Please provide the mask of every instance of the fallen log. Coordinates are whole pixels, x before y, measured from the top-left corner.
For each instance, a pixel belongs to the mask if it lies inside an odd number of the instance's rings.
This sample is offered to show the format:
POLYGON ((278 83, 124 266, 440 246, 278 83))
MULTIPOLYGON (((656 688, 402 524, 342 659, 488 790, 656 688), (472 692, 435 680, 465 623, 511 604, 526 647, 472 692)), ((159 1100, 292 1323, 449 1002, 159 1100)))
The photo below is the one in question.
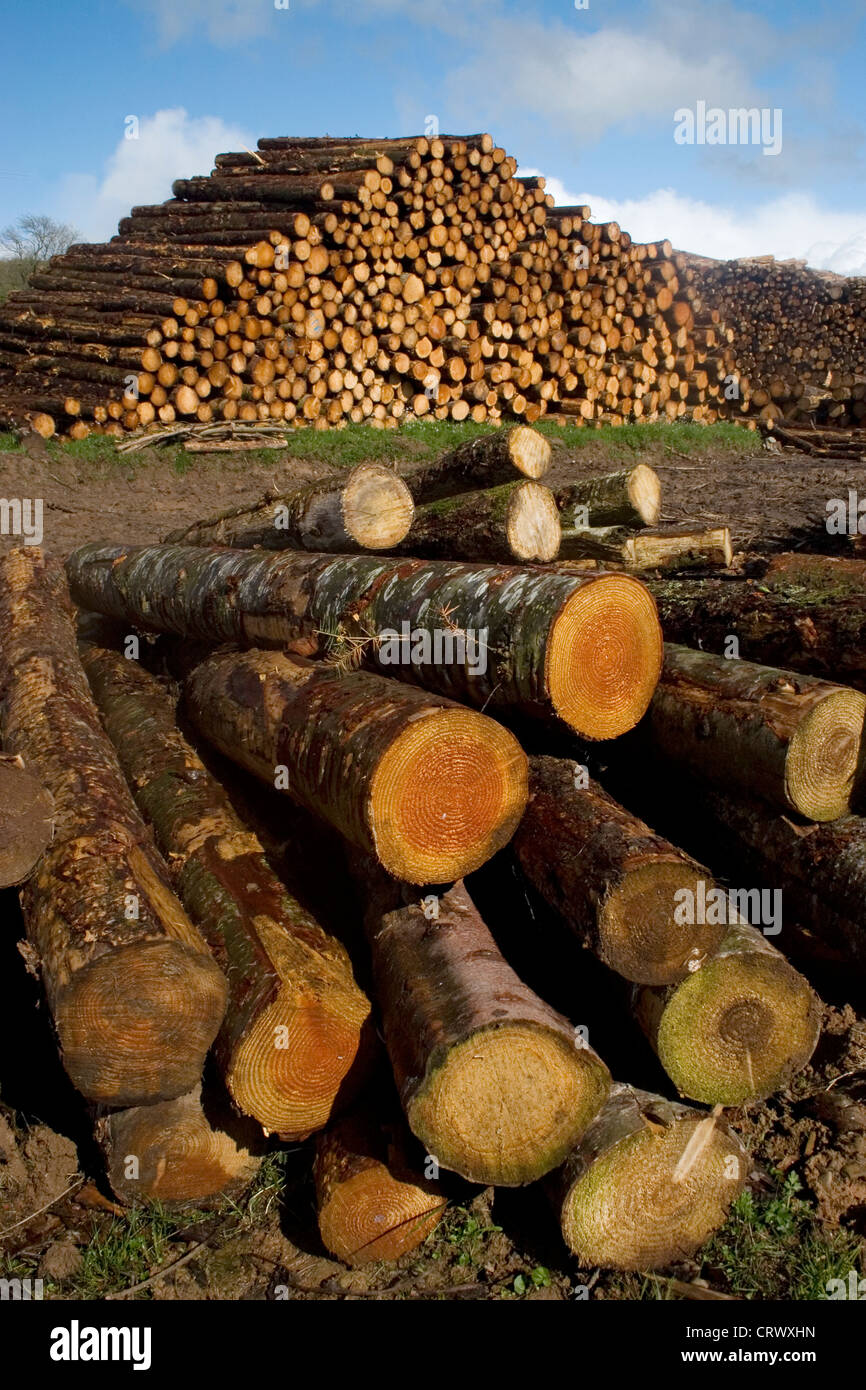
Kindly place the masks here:
POLYGON ((450 701, 367 672, 349 672, 265 651, 215 654, 192 669, 185 683, 186 707, 195 726, 219 750, 329 823, 354 845, 374 855, 388 872, 411 883, 447 882, 479 867, 510 839, 526 805, 527 760, 515 738, 496 721, 450 701))
POLYGON ((545 486, 528 478, 480 491, 461 493, 419 506, 407 536, 399 546, 391 547, 399 553, 427 558, 511 563, 553 560, 558 553, 561 533, 559 515, 552 492, 545 486))
POLYGON ((288 892, 270 868, 258 838, 242 824, 223 791, 177 728, 173 701, 156 679, 116 651, 88 642, 81 647, 84 667, 129 785, 171 868, 175 890, 208 942, 230 985, 227 1010, 214 1052, 236 1107, 285 1140, 304 1138, 327 1123, 338 1101, 345 1102, 369 1053, 369 1002, 355 983, 348 954, 288 892))
MULTIPOLYGON (((763 1098, 784 1087, 809 1060, 817 1044, 822 1006, 809 985, 757 929, 741 920, 729 930, 718 952, 684 982, 663 987, 635 986, 634 1013, 680 1095, 711 1105, 732 1106, 763 1098)), ((707 916, 716 912, 710 894, 720 894, 719 915, 731 916, 728 891, 709 886, 707 916)))
POLYGON ((532 1182, 562 1163, 604 1101, 609 1089, 608 1069, 565 1020, 534 994, 505 962, 461 881, 440 895, 420 896, 364 866, 356 868, 366 902, 365 928, 369 939, 386 1043, 409 1127, 439 1164, 473 1182, 513 1187, 532 1182))
POLYGON ((665 985, 682 979, 700 966, 721 943, 725 926, 678 922, 676 914, 677 894, 682 888, 696 893, 698 880, 707 879, 707 871, 619 805, 573 761, 551 757, 531 758, 529 804, 513 840, 514 854, 523 873, 580 940, 609 967, 632 982, 665 985))
POLYGON ((171 1205, 198 1202, 217 1195, 235 1196, 252 1180, 261 1160, 245 1145, 243 1128, 227 1116, 212 1125, 203 1108, 200 1088, 168 1101, 113 1112, 97 1121, 96 1136, 106 1164, 107 1175, 113 1192, 123 1203, 158 1202, 171 1205))
POLYGON ((401 1122, 382 1124, 381 1119, 366 1112, 353 1112, 318 1137, 314 1168, 319 1232, 328 1252, 354 1268, 378 1261, 393 1261, 419 1246, 438 1225, 447 1204, 438 1183, 422 1175, 418 1159, 411 1153, 410 1138, 401 1122))
POLYGON ((726 526, 699 532, 685 530, 632 532, 621 526, 569 527, 563 529, 557 561, 562 563, 563 572, 568 572, 567 562, 594 559, 616 566, 639 571, 658 570, 681 571, 705 568, 728 568, 732 562, 733 554, 729 530, 726 526))
POLYGON ((560 1171, 549 1179, 566 1244, 582 1266, 641 1271, 663 1268, 691 1257, 724 1221, 729 1207, 744 1187, 751 1165, 741 1141, 716 1117, 625 1085, 615 1084, 608 1100, 560 1171))
POLYGON ((784 810, 792 810, 813 821, 832 821, 849 811, 862 753, 866 698, 862 693, 810 677, 667 643, 661 679, 642 727, 658 753, 700 778, 705 777, 725 790, 735 786, 784 810))
POLYGON ((55 836, 20 894, 28 938, 37 955, 66 1070, 79 1091, 90 1101, 112 1106, 149 1104, 181 1095, 199 1080, 205 1054, 219 1028, 226 1004, 226 983, 198 932, 171 891, 166 870, 131 799, 115 755, 103 731, 77 655, 72 613, 61 568, 32 546, 9 551, 0 563, 0 693, 2 697, 4 748, 22 759, 55 798, 55 836))
POLYGON ((542 478, 549 468, 552 448, 546 438, 528 426, 516 425, 465 442, 436 460, 412 470, 404 476, 417 504, 426 503, 464 491, 493 487, 518 480, 519 474, 536 481, 542 478))
POLYGON ((409 489, 393 470, 378 464, 360 464, 338 483, 328 481, 295 491, 268 496, 252 508, 238 508, 171 533, 166 541, 196 545, 219 544, 242 548, 258 546, 267 549, 292 548, 340 553, 368 550, 389 550, 399 545, 409 531, 415 510, 409 489))
POLYGON ((82 607, 149 628, 210 641, 281 647, 305 656, 325 652, 354 664, 360 658, 401 679, 475 706, 549 722, 558 720, 590 739, 613 738, 633 727, 646 710, 661 668, 662 642, 655 606, 645 586, 625 575, 558 575, 536 570, 366 556, 322 557, 292 553, 274 555, 173 546, 129 548, 88 544, 74 553, 66 564, 73 595, 82 607))
POLYGON ((29 876, 53 838, 55 811, 53 798, 39 780, 28 772, 20 755, 0 755, 0 869, 0 887, 19 885, 29 876))
POLYGON ((659 519, 661 500, 661 482, 653 469, 644 464, 638 464, 633 468, 607 475, 580 479, 553 489, 556 503, 563 514, 563 525, 570 527, 623 527, 632 528, 656 525, 659 519))

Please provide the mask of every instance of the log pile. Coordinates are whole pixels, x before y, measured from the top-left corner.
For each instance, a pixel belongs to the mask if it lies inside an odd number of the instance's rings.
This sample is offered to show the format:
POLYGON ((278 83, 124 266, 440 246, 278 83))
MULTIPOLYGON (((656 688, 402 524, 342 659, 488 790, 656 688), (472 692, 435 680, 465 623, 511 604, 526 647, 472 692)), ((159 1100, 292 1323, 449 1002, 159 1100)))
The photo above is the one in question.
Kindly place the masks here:
POLYGON ((404 1255, 431 1234, 457 1181, 504 1187, 546 1182, 566 1244, 582 1264, 652 1270, 692 1254, 719 1224, 749 1175, 744 1151, 722 1109, 762 1100, 790 1083, 817 1046, 821 1001, 787 956, 795 919, 862 967, 866 840, 863 810, 866 695, 844 683, 853 658, 840 636, 864 622, 863 562, 777 556, 760 586, 744 580, 641 579, 621 571, 576 574, 566 561, 497 564, 486 549, 522 489, 545 492, 556 520, 579 509, 584 531, 615 526, 639 537, 659 520, 659 480, 646 468, 547 489, 545 442, 524 424, 460 447, 394 489, 374 471, 342 486, 273 495, 251 510, 197 521, 167 544, 136 547, 84 545, 61 565, 28 546, 8 553, 0 567, 0 772, 12 803, 0 863, 20 891, 31 966, 40 971, 67 1073, 89 1105, 110 1183, 121 1200, 193 1201, 242 1187, 266 1143, 314 1141, 315 1205, 324 1246, 351 1266, 404 1255), (476 884, 483 866, 506 866, 532 906, 533 953, 557 971, 557 930, 600 960, 619 1001, 621 1030, 668 1079, 670 1095, 646 1093, 618 1077, 579 1021, 589 1002, 579 970, 564 979, 568 1016, 516 970, 476 884), (321 919, 278 875, 268 833, 290 863, 305 852, 284 826, 290 814, 327 830, 335 850, 320 872, 343 885, 342 920, 321 919), (793 603, 789 625, 740 622, 746 660, 713 653, 731 611, 793 603), (654 807, 688 773, 683 837, 657 824, 654 807), (376 498, 386 519, 408 497, 409 534, 381 547, 376 498), (689 840, 700 819, 711 825, 712 869, 689 840), (256 779, 256 826, 238 786, 234 764, 256 779), (821 580, 833 598, 802 613, 802 589, 821 580), (693 644, 663 642, 652 589, 664 615, 693 644), (437 539, 438 559, 415 558, 412 538, 437 539), (355 538, 354 554, 320 549, 332 534, 355 538), (725 887, 735 867, 751 874, 744 889, 725 887), (272 546, 280 506, 294 519, 272 546), (70 596, 82 611, 76 640, 70 596))

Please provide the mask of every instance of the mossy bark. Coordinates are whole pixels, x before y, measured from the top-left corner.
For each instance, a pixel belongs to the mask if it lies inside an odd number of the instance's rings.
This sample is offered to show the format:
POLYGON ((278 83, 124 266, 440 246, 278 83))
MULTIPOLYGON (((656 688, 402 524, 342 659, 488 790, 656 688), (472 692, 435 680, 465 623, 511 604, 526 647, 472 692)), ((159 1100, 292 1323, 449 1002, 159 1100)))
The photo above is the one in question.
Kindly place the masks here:
POLYGON ((544 436, 526 426, 516 425, 468 441, 428 464, 423 465, 406 474, 405 478, 415 500, 419 504, 458 493, 513 482, 520 475, 537 480, 544 476, 550 464, 551 448, 544 436))

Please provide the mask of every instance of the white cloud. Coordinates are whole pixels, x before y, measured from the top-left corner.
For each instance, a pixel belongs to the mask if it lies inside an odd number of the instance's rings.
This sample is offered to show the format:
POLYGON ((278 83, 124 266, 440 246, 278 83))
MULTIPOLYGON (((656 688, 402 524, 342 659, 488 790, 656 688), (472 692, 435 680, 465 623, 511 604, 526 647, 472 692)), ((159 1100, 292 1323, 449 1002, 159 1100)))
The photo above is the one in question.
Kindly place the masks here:
MULTIPOLYGON (((676 248, 723 260, 770 253, 778 259, 803 259, 816 268, 833 270, 846 275, 866 275, 866 212, 852 213, 821 207, 810 193, 789 194, 743 209, 692 199, 671 189, 659 189, 640 199, 611 199, 594 193, 569 191, 556 177, 548 177, 546 187, 560 205, 589 204, 593 221, 617 221, 636 241, 670 240, 676 248)), ((536 169, 520 169, 522 175, 541 173, 536 169)))
POLYGON ((249 147, 254 141, 248 133, 213 116, 192 117, 182 107, 157 111, 154 115, 140 117, 138 139, 127 139, 122 134, 102 174, 78 173, 65 176, 55 200, 54 214, 78 227, 86 240, 102 240, 116 234, 118 219, 127 216, 132 205, 166 200, 172 196, 171 185, 175 178, 209 174, 216 153, 249 147))

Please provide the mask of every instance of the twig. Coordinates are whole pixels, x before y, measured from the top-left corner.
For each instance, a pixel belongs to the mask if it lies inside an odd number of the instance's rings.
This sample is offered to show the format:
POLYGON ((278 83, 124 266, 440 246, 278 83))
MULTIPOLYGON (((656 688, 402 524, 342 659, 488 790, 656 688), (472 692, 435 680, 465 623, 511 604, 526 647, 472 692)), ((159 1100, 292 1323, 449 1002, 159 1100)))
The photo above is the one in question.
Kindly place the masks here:
POLYGON ((43 1206, 4 1230, 0 1231, 0 1240, 22 1225, 26 1225, 37 1216, 46 1211, 78 1186, 84 1179, 84 1174, 77 1174, 74 1182, 57 1196, 43 1206))
POLYGON ((104 1295, 105 1300, 119 1300, 149 1287, 169 1273, 178 1269, 189 1261, 202 1249, 207 1245, 208 1241, 202 1241, 197 1243, 182 1256, 145 1280, 118 1292, 104 1295))

